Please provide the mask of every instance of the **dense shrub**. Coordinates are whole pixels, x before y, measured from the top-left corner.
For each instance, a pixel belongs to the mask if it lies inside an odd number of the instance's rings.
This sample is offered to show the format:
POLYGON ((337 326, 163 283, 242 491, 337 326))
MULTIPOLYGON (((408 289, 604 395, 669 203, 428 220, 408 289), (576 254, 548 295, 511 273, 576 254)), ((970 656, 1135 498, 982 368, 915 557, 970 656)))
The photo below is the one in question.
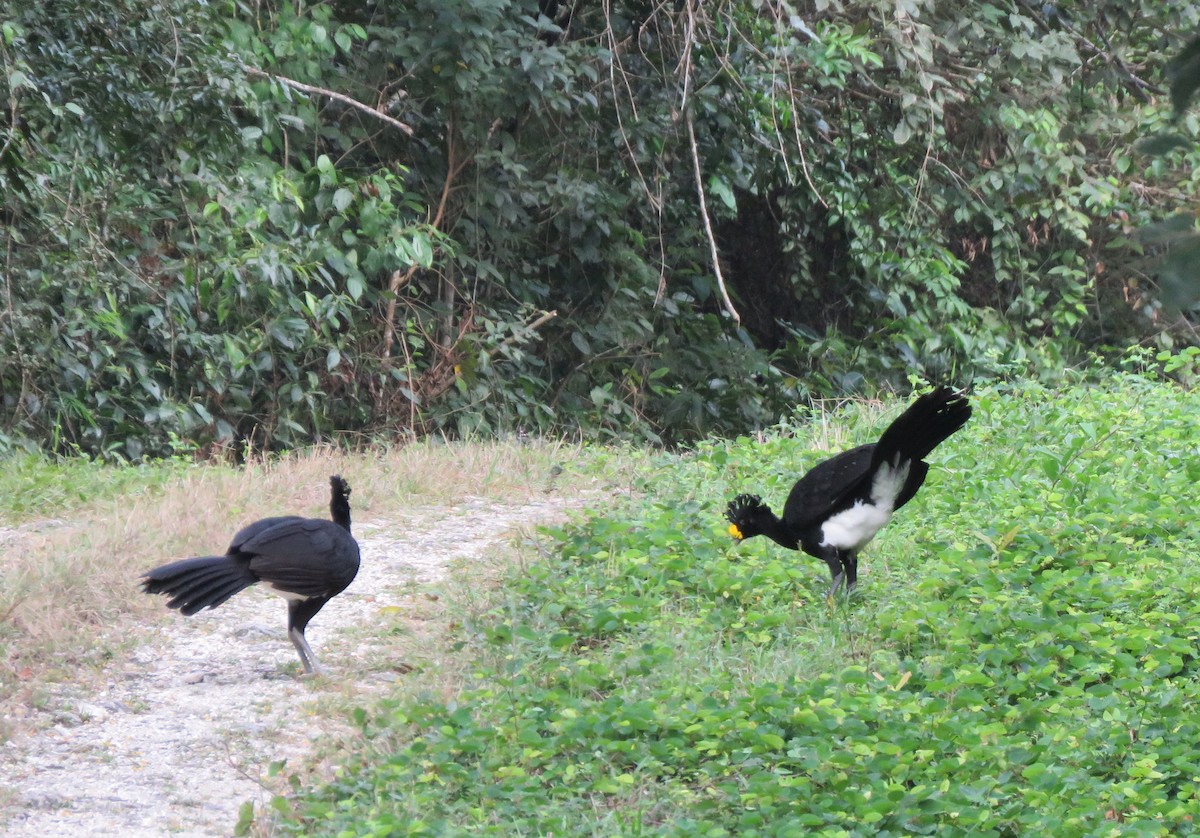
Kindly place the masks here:
POLYGON ((153 16, 128 0, 15 5, 3 13, 0 54, 10 101, 0 145, 5 281, 0 306, 0 428, 55 450, 81 449, 129 457, 205 445, 279 447, 350 433, 551 431, 675 441, 769 425, 807 397, 877 389, 917 369, 934 378, 1020 372, 1052 376, 1083 354, 1156 336, 1164 342, 1190 339, 1155 322, 1157 299, 1126 236, 1193 193, 1195 150, 1176 147, 1160 157, 1136 155, 1134 142, 1171 115, 1159 92, 1159 68, 1197 19, 1193 3, 1101 3, 1063 13, 1052 4, 830 3, 581 4, 511 0, 408 0, 370 4, 159 4, 153 16))

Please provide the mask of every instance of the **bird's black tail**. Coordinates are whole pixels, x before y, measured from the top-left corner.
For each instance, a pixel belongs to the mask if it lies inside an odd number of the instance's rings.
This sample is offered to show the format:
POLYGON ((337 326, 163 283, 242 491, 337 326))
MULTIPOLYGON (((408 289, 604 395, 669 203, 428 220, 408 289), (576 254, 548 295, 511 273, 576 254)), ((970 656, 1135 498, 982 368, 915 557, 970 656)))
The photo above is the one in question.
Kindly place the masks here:
POLYGON ((192 615, 206 607, 215 608, 240 591, 258 581, 243 564, 237 562, 227 556, 207 556, 184 559, 164 565, 149 571, 143 576, 142 587, 144 592, 154 594, 165 594, 172 597, 167 604, 171 608, 177 608, 185 615, 192 615))
POLYGON ((948 387, 942 386, 919 398, 887 428, 876 445, 872 457, 874 463, 895 462, 897 453, 900 460, 921 461, 938 445, 964 425, 971 415, 972 409, 966 397, 948 387))

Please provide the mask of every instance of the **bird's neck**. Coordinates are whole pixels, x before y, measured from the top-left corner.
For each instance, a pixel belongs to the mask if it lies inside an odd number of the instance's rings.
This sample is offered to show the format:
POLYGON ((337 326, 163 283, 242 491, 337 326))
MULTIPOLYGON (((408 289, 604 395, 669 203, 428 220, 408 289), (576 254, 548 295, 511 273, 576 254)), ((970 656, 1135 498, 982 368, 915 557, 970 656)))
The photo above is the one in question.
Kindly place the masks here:
POLYGON ((795 550, 799 549, 799 539, 786 524, 783 520, 773 513, 769 513, 769 518, 763 522, 760 534, 769 538, 787 549, 795 550))
POLYGON ((330 512, 332 521, 348 531, 351 531, 351 517, 349 504, 344 501, 339 502, 336 501, 331 504, 330 512))

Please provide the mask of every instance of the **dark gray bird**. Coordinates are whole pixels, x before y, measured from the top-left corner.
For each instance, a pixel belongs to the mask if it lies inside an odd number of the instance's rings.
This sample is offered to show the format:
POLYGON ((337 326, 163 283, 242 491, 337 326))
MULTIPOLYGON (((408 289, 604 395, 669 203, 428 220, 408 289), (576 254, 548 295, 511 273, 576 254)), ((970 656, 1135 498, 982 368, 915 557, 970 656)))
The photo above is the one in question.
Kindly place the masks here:
POLYGON ((189 616, 205 608, 215 608, 243 589, 260 582, 288 600, 288 633, 306 673, 323 673, 304 635, 307 624, 331 598, 342 592, 354 580, 360 564, 359 546, 351 534, 350 487, 341 476, 330 477, 331 492, 330 511, 332 521, 294 516, 269 517, 249 524, 235 535, 225 555, 187 558, 152 569, 143 576, 142 587, 145 593, 170 595, 167 605, 189 616))
POLYGON ((858 552, 888 523, 894 512, 913 497, 924 481, 929 468, 924 459, 933 449, 966 423, 972 410, 966 397, 944 386, 920 397, 884 431, 878 442, 855 447, 817 464, 794 485, 785 503, 782 519, 774 514, 757 495, 741 494, 728 504, 726 516, 730 523, 729 532, 737 541, 763 534, 788 549, 799 550, 826 561, 833 579, 830 596, 844 583, 848 590, 856 585, 858 552))

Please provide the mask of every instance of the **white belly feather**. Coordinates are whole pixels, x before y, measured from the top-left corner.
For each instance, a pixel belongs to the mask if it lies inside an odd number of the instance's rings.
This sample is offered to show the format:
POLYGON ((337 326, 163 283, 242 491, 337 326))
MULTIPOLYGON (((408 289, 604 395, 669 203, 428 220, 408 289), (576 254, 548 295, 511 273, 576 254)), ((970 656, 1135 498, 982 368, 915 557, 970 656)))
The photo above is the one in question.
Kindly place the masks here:
POLYGON ((900 469, 888 464, 881 465, 874 476, 869 502, 859 501, 849 508, 829 518, 822 526, 822 546, 831 546, 844 550, 857 550, 869 542, 890 519, 895 507, 895 501, 902 490, 909 473, 909 464, 907 460, 900 469))
POLYGON ((312 598, 311 596, 281 589, 273 584, 268 584, 265 588, 269 591, 280 596, 289 601, 303 601, 312 598))

